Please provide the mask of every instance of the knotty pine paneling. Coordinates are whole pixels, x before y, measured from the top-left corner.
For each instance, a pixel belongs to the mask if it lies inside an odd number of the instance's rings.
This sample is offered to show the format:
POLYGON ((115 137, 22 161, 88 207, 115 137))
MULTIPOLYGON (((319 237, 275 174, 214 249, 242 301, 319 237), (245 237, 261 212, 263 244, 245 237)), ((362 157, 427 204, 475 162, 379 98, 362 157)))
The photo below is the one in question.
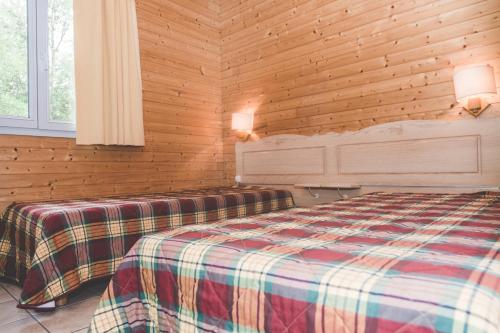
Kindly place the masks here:
POLYGON ((0 136, 0 210, 12 201, 37 200, 106 196, 121 194, 165 191, 189 187, 205 187, 223 184, 224 178, 222 147, 221 98, 221 43, 217 1, 210 0, 200 1, 172 0, 136 0, 139 27, 144 98, 144 113, 146 144, 144 148, 128 147, 77 146, 73 139, 20 136, 0 136))
MULTIPOLYGON (((495 66, 498 85, 500 80, 500 0, 420 0, 416 1, 358 0, 282 0, 221 0, 220 17, 222 44, 222 90, 225 170, 227 179, 232 180, 234 173, 234 136, 230 129, 231 113, 247 110, 255 111, 256 137, 263 137, 278 134, 303 134, 308 135, 333 131, 339 132, 358 129, 387 122, 411 119, 455 119, 471 117, 455 104, 452 78, 453 66, 486 62, 495 66)), ((498 117, 500 113, 500 97, 492 105, 481 117, 498 117)))
MULTIPOLYGON (((255 111, 256 138, 287 133, 308 135, 333 131, 355 130, 381 123, 409 119, 454 119, 471 117, 455 104, 452 80, 453 66, 486 62, 494 65, 500 83, 500 0, 282 0, 137 0, 143 78, 146 143, 144 148, 122 147, 78 146, 70 139, 0 136, 0 209, 13 200, 33 200, 112 195, 130 193, 155 192, 188 187, 202 187, 231 183, 234 175, 234 136, 230 129, 231 113, 246 110, 255 111)), ((492 106, 482 117, 497 117, 500 113, 500 97, 492 106)))

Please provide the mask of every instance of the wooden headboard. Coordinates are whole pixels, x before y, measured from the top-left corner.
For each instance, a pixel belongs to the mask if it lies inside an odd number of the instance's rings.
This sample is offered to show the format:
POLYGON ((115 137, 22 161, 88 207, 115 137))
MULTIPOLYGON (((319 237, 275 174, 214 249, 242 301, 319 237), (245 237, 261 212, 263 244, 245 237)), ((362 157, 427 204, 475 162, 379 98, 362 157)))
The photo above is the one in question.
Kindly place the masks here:
POLYGON ((359 185, 363 188, 377 189, 382 187, 391 189, 410 188, 443 191, 468 191, 485 189, 490 190, 498 189, 500 182, 500 119, 475 119, 449 122, 445 121, 407 121, 391 123, 367 128, 360 131, 338 134, 334 133, 312 136, 286 135, 272 136, 254 142, 240 143, 236 144, 236 173, 244 184, 270 184, 277 185, 314 184, 318 187, 342 187, 347 188, 359 185))

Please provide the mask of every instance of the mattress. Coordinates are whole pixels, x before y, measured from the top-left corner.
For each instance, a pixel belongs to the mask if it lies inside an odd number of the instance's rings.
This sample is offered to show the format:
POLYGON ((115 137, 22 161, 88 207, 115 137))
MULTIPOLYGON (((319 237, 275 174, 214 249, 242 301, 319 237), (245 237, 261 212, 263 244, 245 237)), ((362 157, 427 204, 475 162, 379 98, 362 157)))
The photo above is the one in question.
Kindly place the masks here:
POLYGON ((40 305, 59 298, 89 281, 112 275, 127 252, 141 236, 190 224, 202 224, 219 220, 247 216, 294 207, 291 192, 255 187, 235 188, 228 187, 203 190, 187 190, 179 192, 141 196, 39 203, 14 203, 6 209, 0 222, 0 275, 23 286, 19 306, 24 308, 40 305))
POLYGON ((500 325, 500 193, 452 194, 400 194, 376 193, 306 209, 299 208, 205 225, 194 225, 143 237, 125 257, 101 299, 90 326, 90 332, 375 332, 498 332, 500 325))

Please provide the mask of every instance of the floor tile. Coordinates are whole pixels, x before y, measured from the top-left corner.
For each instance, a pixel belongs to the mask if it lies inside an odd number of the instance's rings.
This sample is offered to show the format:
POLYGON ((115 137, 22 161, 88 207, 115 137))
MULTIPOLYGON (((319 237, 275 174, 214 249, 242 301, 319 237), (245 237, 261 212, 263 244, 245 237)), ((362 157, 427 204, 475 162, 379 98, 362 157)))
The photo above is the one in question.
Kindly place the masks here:
POLYGON ((109 280, 102 280, 100 281, 88 283, 69 295, 69 299, 68 300, 70 304, 72 303, 79 302, 88 298, 96 296, 101 296, 105 290, 109 283, 109 280))
POLYGON ((14 300, 14 299, 4 288, 0 286, 0 303, 6 302, 7 301, 14 300))
POLYGON ((23 319, 9 323, 4 325, 0 324, 0 332, 17 333, 47 333, 48 331, 44 329, 41 325, 32 318, 28 316, 28 318, 23 319))
POLYGON ((21 288, 13 284, 4 282, 0 282, 0 332, 46 332, 45 327, 52 333, 86 332, 92 316, 96 308, 101 296, 110 281, 106 279, 95 282, 89 283, 83 286, 70 295, 67 305, 59 308, 55 311, 46 313, 29 310, 29 314, 26 310, 17 309, 16 304, 21 292, 21 288), (37 319, 42 325, 36 322, 37 319), (30 313, 34 318, 30 317, 30 313))
POLYGON ((3 288, 5 288, 17 301, 20 297, 21 293, 21 287, 9 282, 5 282, 4 281, 0 282, 0 283, 3 288))
POLYGON ((47 313, 34 313, 35 318, 52 333, 66 333, 80 330, 89 326, 93 314, 97 307, 97 305, 100 299, 100 296, 94 296, 76 303, 71 303, 65 306, 58 308, 56 311, 47 313))
POLYGON ((30 317, 29 313, 25 310, 17 308, 17 301, 13 299, 0 303, 0 325, 4 325, 13 322, 30 317))

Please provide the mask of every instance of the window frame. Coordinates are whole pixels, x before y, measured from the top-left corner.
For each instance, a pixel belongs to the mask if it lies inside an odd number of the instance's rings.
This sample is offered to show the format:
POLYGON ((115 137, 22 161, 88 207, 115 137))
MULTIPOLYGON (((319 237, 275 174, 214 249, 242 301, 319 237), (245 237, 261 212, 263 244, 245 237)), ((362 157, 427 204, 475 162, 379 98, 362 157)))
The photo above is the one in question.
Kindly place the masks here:
POLYGON ((29 116, 26 118, 0 115, 0 134, 65 137, 74 138, 76 135, 76 124, 74 123, 50 120, 49 93, 48 23, 48 0, 25 0, 27 4, 27 32, 28 36, 27 40, 28 56, 28 112, 29 116))

